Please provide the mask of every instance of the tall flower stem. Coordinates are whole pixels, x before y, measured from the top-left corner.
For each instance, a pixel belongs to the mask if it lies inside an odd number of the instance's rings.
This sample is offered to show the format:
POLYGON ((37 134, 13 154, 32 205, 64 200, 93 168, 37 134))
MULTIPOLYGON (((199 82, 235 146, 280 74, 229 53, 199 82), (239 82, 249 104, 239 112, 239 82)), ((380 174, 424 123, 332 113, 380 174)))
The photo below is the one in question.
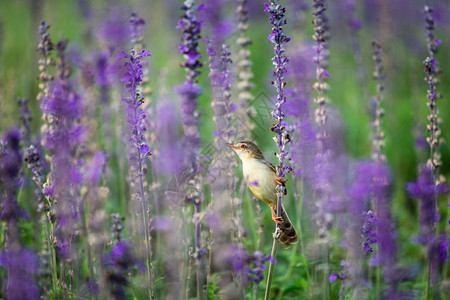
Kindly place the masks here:
POLYGON ((199 70, 202 66, 199 44, 201 37, 202 22, 197 19, 196 14, 197 11, 204 9, 204 5, 196 5, 194 0, 185 0, 182 6, 184 14, 178 23, 178 27, 183 33, 182 41, 179 45, 179 52, 182 53, 185 60, 181 65, 186 70, 186 79, 183 85, 178 88, 178 92, 181 96, 182 103, 181 104, 183 116, 184 144, 185 157, 184 162, 184 168, 193 176, 185 188, 186 196, 187 201, 194 205, 194 228, 195 246, 196 250, 194 254, 196 261, 197 298, 201 300, 204 296, 204 291, 205 257, 206 251, 203 249, 201 241, 201 232, 200 215, 203 198, 200 169, 199 145, 200 144, 198 128, 199 120, 199 114, 197 110, 197 100, 198 96, 202 91, 196 79, 200 72, 199 70))
MULTIPOLYGON (((269 300, 270 294, 270 290, 272 282, 273 273, 275 264, 271 261, 269 265, 269 268, 267 278, 266 288, 265 293, 264 300, 269 300)), ((273 242, 271 254, 272 258, 275 258, 277 250, 278 239, 277 235, 277 231, 275 231, 275 233, 273 235, 273 242)))
MULTIPOLYGON (((445 179, 440 176, 440 168, 442 164, 441 157, 440 146, 443 142, 441 135, 440 125, 443 123, 439 115, 439 110, 437 106, 437 100, 442 97, 437 91, 439 80, 438 76, 441 72, 439 65, 436 59, 436 55, 438 51, 438 47, 442 42, 435 38, 434 32, 435 26, 435 21, 432 14, 434 10, 430 7, 424 6, 425 30, 427 42, 428 56, 424 62, 426 75, 425 80, 428 84, 427 96, 428 100, 427 105, 430 111, 428 117, 429 123, 427 129, 429 136, 426 138, 430 148, 430 157, 426 164, 431 168, 432 172, 431 176, 434 183, 433 207, 434 215, 437 215, 439 210, 438 197, 438 191, 437 187, 441 185, 445 179)), ((428 276, 427 279, 427 298, 428 300, 430 285, 431 287, 433 296, 437 297, 438 292, 436 282, 431 282, 432 262, 432 248, 436 240, 437 228, 437 218, 433 218, 433 238, 429 238, 426 243, 427 249, 428 276)))
MULTIPOLYGON (((293 169, 289 166, 285 165, 285 161, 289 153, 286 149, 287 144, 291 141, 283 122, 285 115, 282 109, 286 101, 286 97, 284 93, 284 88, 286 84, 285 79, 285 75, 287 71, 286 65, 289 61, 285 54, 285 50, 283 45, 289 42, 290 38, 285 35, 282 27, 286 21, 284 17, 286 10, 277 0, 269 3, 265 3, 265 13, 270 13, 270 22, 272 25, 272 32, 268 37, 271 42, 274 43, 274 56, 271 60, 275 66, 273 73, 274 79, 272 83, 276 88, 277 94, 277 101, 275 105, 275 109, 272 111, 272 115, 276 122, 271 129, 276 134, 275 139, 279 152, 276 154, 279 163, 276 169, 276 176, 282 179, 293 169)), ((278 185, 276 189, 277 191, 277 198, 276 209, 277 217, 281 217, 282 201, 283 196, 287 189, 282 185, 278 185)), ((281 225, 277 224, 273 236, 274 240, 271 253, 273 260, 276 257, 277 243, 281 233, 280 226, 281 225)), ((270 289, 273 273, 274 265, 274 261, 271 260, 269 268, 265 295, 265 299, 269 299, 270 289)))
POLYGON ((144 98, 141 94, 139 87, 142 81, 142 69, 141 58, 152 55, 144 50, 138 53, 133 48, 129 54, 122 52, 116 59, 127 59, 124 65, 126 68, 126 73, 122 76, 121 80, 127 83, 126 87, 129 93, 128 97, 122 99, 126 105, 125 110, 127 118, 128 128, 130 172, 132 196, 136 201, 139 201, 142 215, 142 223, 145 241, 145 246, 147 273, 149 284, 150 284, 149 291, 150 299, 154 297, 152 271, 153 267, 151 257, 151 251, 150 238, 146 206, 148 202, 146 193, 144 187, 144 174, 143 163, 150 154, 150 149, 145 140, 144 135, 146 131, 145 123, 146 115, 141 106, 144 102, 144 98), (138 179, 136 183, 136 176, 138 179))

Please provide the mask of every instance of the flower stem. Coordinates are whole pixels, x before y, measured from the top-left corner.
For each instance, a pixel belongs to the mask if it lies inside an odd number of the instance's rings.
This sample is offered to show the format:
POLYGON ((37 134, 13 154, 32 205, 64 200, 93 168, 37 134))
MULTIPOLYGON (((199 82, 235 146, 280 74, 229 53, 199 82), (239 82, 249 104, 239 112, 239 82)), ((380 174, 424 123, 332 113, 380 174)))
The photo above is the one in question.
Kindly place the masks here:
MULTIPOLYGON (((268 300, 269 298, 272 281, 274 267, 274 263, 271 259, 269 266, 268 274, 264 300, 268 300)), ((271 254, 272 258, 275 259, 277 248, 278 241, 277 238, 277 233, 279 230, 278 226, 276 226, 275 229, 272 249, 271 254)))
POLYGON ((151 258, 151 252, 149 242, 149 235, 146 215, 145 204, 145 195, 143 182, 143 178, 142 161, 140 149, 138 146, 137 149, 138 164, 139 180, 140 196, 141 208, 142 218, 144 229, 145 240, 146 252, 146 256, 147 274, 150 285, 149 293, 152 300, 154 298, 153 291, 152 265, 151 258))

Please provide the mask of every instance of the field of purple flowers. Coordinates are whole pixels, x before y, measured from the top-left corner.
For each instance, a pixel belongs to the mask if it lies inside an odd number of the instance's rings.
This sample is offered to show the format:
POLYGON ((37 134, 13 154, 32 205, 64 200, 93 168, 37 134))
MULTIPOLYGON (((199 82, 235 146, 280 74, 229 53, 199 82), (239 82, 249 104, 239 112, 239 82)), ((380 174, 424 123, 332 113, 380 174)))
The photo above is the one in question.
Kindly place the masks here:
POLYGON ((168 0, 164 1, 76 0, 0 1, 0 299, 448 299, 450 294, 450 190, 446 179, 450 172, 450 132, 445 124, 450 118, 450 4, 447 0, 294 0, 168 0), (273 165, 282 184, 276 187, 278 217, 284 204, 300 241, 287 249, 281 248, 279 232, 283 226, 272 221, 270 208, 252 194, 248 187, 260 185, 244 178, 240 159, 227 145, 246 140, 254 141, 273 165))

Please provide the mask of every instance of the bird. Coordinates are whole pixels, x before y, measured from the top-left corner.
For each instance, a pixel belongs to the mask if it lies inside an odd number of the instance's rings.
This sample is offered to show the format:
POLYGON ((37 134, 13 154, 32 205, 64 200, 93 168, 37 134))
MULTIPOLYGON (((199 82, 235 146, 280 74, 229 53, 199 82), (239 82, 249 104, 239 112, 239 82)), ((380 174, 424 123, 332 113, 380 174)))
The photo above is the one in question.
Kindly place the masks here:
MULTIPOLYGON (((293 244, 298 243, 298 237, 296 231, 283 206, 281 206, 281 217, 277 217, 277 193, 276 189, 277 185, 285 186, 286 180, 277 176, 275 166, 264 158, 263 154, 259 147, 252 141, 241 141, 233 144, 228 143, 227 146, 233 149, 242 162, 242 167, 243 175, 248 187, 256 198, 266 203, 271 209, 273 221, 278 224, 281 231, 280 242, 283 248, 288 248, 293 244)), ((284 189, 285 195, 288 191, 284 189)))

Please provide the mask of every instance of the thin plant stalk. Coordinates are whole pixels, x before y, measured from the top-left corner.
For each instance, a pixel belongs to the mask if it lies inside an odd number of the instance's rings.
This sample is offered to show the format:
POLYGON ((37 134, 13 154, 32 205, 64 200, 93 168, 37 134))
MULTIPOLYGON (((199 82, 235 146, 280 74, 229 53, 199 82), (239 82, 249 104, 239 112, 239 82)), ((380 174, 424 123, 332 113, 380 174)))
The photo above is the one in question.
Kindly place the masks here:
MULTIPOLYGON (((282 109, 286 101, 286 97, 284 93, 284 88, 286 84, 285 79, 285 75, 287 71, 286 66, 289 61, 285 54, 285 50, 283 45, 289 42, 290 38, 285 35, 283 31, 283 26, 286 22, 285 17, 286 9, 282 7, 278 0, 265 3, 265 13, 270 14, 270 22, 272 25, 272 33, 267 37, 274 45, 274 56, 272 59, 275 68, 273 72, 274 80, 272 83, 276 88, 277 94, 277 101, 274 109, 272 115, 276 122, 271 128, 272 132, 276 133, 275 141, 280 152, 276 154, 279 163, 276 169, 276 176, 281 180, 293 169, 285 164, 285 159, 288 158, 288 151, 286 151, 286 145, 290 142, 290 138, 285 127, 282 124, 285 114, 282 109)), ((280 184, 276 188, 277 194, 276 213, 278 218, 281 218, 282 202, 282 198, 286 191, 285 186, 280 184)), ((272 259, 275 259, 278 241, 281 235, 280 224, 276 224, 273 236, 274 239, 272 249, 272 259)), ((271 260, 269 268, 265 295, 265 299, 269 298, 274 266, 274 262, 271 260)))
MULTIPOLYGON (((270 290, 272 282, 273 273, 275 264, 271 261, 270 261, 268 273, 266 288, 265 293, 264 300, 269 300, 270 294, 270 290)), ((279 230, 279 229, 276 225, 276 230, 274 234, 273 244, 272 248, 271 255, 273 258, 276 257, 277 248, 278 240, 276 236, 276 235, 279 230)))

